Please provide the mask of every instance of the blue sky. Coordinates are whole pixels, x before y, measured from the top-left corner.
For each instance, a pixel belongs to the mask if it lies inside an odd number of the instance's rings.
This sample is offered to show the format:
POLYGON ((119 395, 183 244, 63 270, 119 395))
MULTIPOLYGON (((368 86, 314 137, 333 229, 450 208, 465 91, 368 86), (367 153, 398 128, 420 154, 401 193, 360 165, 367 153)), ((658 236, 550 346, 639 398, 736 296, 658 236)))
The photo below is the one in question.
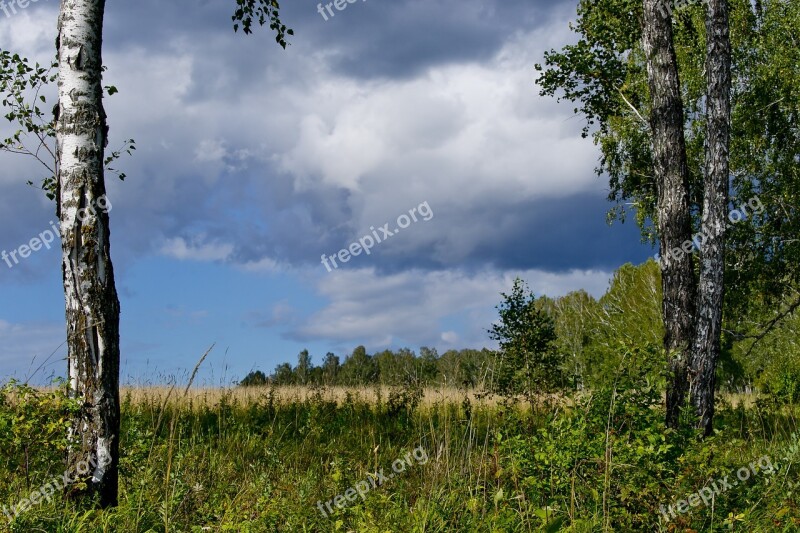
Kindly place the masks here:
MULTIPOLYGON (((108 1, 103 60, 108 66, 105 81, 121 91, 106 101, 113 149, 132 136, 139 149, 117 165, 129 175, 124 183, 107 175, 111 211, 112 251, 121 303, 122 381, 129 383, 164 383, 174 376, 181 381, 212 342, 217 344, 200 373, 200 383, 216 385, 238 379, 254 368, 269 371, 307 347, 318 364, 328 350, 344 356, 363 343, 370 352, 388 348, 431 346, 440 350, 492 346, 485 332, 495 317, 494 307, 515 276, 523 277, 537 294, 556 296, 582 288, 599 297, 615 268, 626 262, 641 262, 654 251, 641 243, 635 224, 605 224, 607 183, 594 173, 599 151, 579 133, 584 124, 569 104, 538 96, 534 67, 545 51, 572 41, 567 22, 574 17, 576 2, 437 0, 356 1, 325 21, 312 0, 286 2, 283 18, 296 31, 286 52, 280 49, 266 29, 248 37, 231 31, 234 1, 128 2, 108 1), (321 263, 321 255, 331 256, 388 223, 396 231, 397 217, 426 202, 432 213, 329 272, 321 263)), ((0 262, 0 377, 42 380, 65 373, 64 323, 59 251, 41 249, 11 268, 0 262)), ((25 181, 44 176, 33 161, 0 152, 0 188, 5 205, 0 215, 0 250, 14 251, 48 228, 55 207, 25 181)), ((7 17, 0 11, 0 47, 46 62, 53 56, 57 1, 43 0, 7 17)))

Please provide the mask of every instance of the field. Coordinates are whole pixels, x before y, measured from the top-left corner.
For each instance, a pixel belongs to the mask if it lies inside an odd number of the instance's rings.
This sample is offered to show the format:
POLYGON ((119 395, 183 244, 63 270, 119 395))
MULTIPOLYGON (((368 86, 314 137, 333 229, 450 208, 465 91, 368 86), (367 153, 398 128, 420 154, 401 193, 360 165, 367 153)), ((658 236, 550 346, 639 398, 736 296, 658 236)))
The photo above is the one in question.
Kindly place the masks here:
POLYGON ((716 436, 701 442, 691 435, 663 431, 661 395, 649 390, 588 392, 574 399, 549 398, 524 406, 457 390, 306 388, 168 389, 124 389, 120 506, 107 512, 78 507, 57 491, 12 517, 20 501, 63 474, 63 422, 70 405, 58 388, 41 391, 22 387, 0 395, 0 460, 10 476, 0 481, 0 530, 60 532, 96 531, 153 532, 239 531, 244 532, 302 532, 577 531, 800 531, 800 511, 797 506, 798 472, 797 407, 775 405, 769 398, 723 397, 716 436))

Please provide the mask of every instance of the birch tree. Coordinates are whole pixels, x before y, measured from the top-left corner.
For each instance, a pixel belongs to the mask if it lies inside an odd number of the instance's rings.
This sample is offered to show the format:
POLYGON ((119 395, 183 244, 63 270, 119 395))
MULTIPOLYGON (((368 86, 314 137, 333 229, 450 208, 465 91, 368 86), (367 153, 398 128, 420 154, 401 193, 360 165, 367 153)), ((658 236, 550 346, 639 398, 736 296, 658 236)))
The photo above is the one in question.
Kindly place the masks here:
POLYGON ((80 492, 83 486, 99 496, 99 504, 104 507, 117 504, 120 412, 119 401, 119 306, 110 251, 109 214, 98 207, 105 197, 104 153, 108 140, 108 127, 102 101, 102 33, 105 0, 62 0, 56 43, 58 67, 58 111, 55 117, 57 206, 62 244, 62 269, 65 298, 68 356, 68 380, 72 394, 81 401, 82 411, 73 421, 71 435, 75 441, 68 454, 67 469, 79 483, 73 485, 73 492, 80 492), (94 465, 89 472, 83 465, 94 465))
MULTIPOLYGON (((119 381, 120 350, 119 339, 120 305, 116 290, 110 250, 109 202, 106 196, 104 169, 107 163, 119 156, 118 151, 105 158, 109 129, 103 104, 102 47, 105 0, 61 0, 56 41, 58 100, 52 121, 42 121, 44 114, 38 104, 39 90, 52 79, 47 68, 30 67, 26 59, 5 51, 0 54, 0 82, 6 96, 2 104, 12 109, 5 117, 23 127, 15 135, 0 142, 0 150, 35 156, 53 175, 44 179, 42 187, 55 202, 62 241, 62 266, 67 332, 67 371, 70 394, 80 402, 82 408, 68 429, 72 444, 68 451, 67 475, 73 482, 67 489, 67 495, 74 498, 93 496, 101 507, 115 506, 118 501, 120 421, 119 381), (34 91, 35 103, 24 102, 25 89, 34 91), (34 136, 35 147, 29 150, 23 141, 26 135, 34 136), (53 156, 52 167, 42 155, 42 148, 53 156), (55 136, 55 151, 49 150, 47 140, 55 136)), ((254 24, 270 26, 279 45, 286 47, 286 37, 294 33, 279 20, 279 3, 274 0, 239 0, 233 16, 234 30, 250 34, 254 24)))
POLYGON ((688 170, 684 132, 684 110, 673 36, 670 0, 643 0, 642 39, 647 68, 647 75, 650 92, 650 134, 653 171, 657 194, 657 221, 662 269, 662 311, 665 329, 664 346, 667 353, 670 377, 667 393, 667 405, 666 422, 668 427, 678 427, 680 408, 685 401, 688 390, 688 376, 693 335, 694 301, 696 292, 692 256, 680 250, 684 242, 691 242, 692 229, 689 208, 688 170))
POLYGON ((698 426, 706 436, 712 433, 717 362, 720 356, 720 347, 724 293, 725 233, 727 218, 729 175, 729 154, 731 111, 731 49, 729 31, 729 11, 728 0, 707 0, 706 35, 706 65, 707 87, 706 110, 706 151, 703 212, 701 230, 704 240, 700 253, 700 277, 696 316, 696 333, 693 344, 690 377, 690 395, 698 426))
MULTIPOLYGON (((689 404, 704 435, 710 433, 713 414, 715 372, 721 349, 723 305, 728 305, 723 282, 729 273, 740 291, 750 293, 760 287, 777 285, 771 280, 796 279, 797 268, 787 258, 792 241, 757 237, 763 228, 795 225, 791 212, 772 223, 772 213, 753 217, 734 231, 737 267, 746 266, 748 271, 726 273, 726 217, 729 182, 735 182, 742 202, 756 191, 768 191, 777 203, 793 189, 787 177, 798 167, 791 150, 782 149, 793 136, 786 127, 758 127, 767 119, 780 125, 776 108, 790 100, 772 64, 784 65, 766 29, 768 20, 790 20, 794 3, 784 0, 752 4, 744 0, 709 0, 701 2, 671 2, 667 0, 581 0, 574 29, 580 36, 578 43, 545 53, 547 68, 537 65, 543 95, 552 95, 561 90, 587 118, 584 136, 597 123, 592 134, 602 154, 598 173, 609 176, 609 199, 618 203, 609 216, 624 220, 628 211, 621 204, 631 205, 644 237, 659 244, 663 294, 664 343, 670 376, 667 387, 666 424, 677 428, 682 407, 689 404), (730 5, 735 5, 738 45, 736 54, 729 33, 730 5), (738 91, 739 114, 732 114, 732 90, 738 91), (736 158, 730 152, 731 132, 736 132, 736 158), (738 61, 738 72, 730 67, 734 59, 738 61), (699 249, 699 266, 692 256, 699 249)), ((791 23, 786 21, 781 29, 789 34, 773 38, 782 43, 795 42, 791 23)), ((743 298, 735 298, 741 308, 743 298)))

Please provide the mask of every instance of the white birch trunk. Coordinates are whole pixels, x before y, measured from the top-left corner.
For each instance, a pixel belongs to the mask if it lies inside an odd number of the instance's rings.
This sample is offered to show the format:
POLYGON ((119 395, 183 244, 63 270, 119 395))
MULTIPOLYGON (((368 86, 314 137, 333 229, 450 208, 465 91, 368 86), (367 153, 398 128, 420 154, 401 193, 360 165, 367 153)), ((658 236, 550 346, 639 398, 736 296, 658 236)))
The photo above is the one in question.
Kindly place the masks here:
POLYGON ((727 213, 729 178, 729 149, 731 110, 730 96, 731 90, 731 48, 729 34, 729 11, 728 0, 708 0, 708 12, 706 20, 707 132, 706 144, 704 201, 701 231, 705 239, 700 252, 700 277, 697 308, 697 328, 693 346, 692 365, 690 373, 690 395, 698 420, 698 427, 707 435, 711 435, 714 412, 715 373, 720 353, 724 286, 725 230, 727 222, 727 213))
POLYGON ((657 187, 657 226, 659 235, 663 293, 662 312, 665 328, 664 344, 671 376, 668 382, 666 423, 668 427, 678 428, 679 416, 689 388, 688 377, 692 342, 694 337, 694 317, 696 286, 692 257, 681 250, 683 243, 691 240, 692 227, 689 206, 689 178, 684 131, 684 113, 676 55, 673 40, 670 0, 643 0, 643 47, 646 55, 651 104, 650 121, 653 169, 657 187))
MULTIPOLYGON (((72 425, 71 435, 77 440, 68 457, 68 469, 75 482, 86 482, 88 495, 98 494, 101 507, 116 505, 118 485, 119 405, 119 307, 110 255, 108 213, 101 208, 110 205, 105 198, 104 151, 107 141, 106 117, 102 104, 102 32, 105 0, 62 0, 58 25, 59 106, 57 118, 57 207, 62 238, 62 266, 66 313, 68 349, 68 378, 73 395, 82 401, 82 411, 72 425)), ((84 494, 73 486, 72 496, 84 494)))

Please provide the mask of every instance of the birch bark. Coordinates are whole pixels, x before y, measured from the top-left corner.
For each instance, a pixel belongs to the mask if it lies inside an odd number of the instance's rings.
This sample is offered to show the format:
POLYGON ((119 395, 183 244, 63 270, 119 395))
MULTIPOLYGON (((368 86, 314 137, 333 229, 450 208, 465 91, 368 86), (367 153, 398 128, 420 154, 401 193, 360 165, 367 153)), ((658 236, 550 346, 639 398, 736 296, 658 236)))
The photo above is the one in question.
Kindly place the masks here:
POLYGON ((719 359, 724 288, 725 230, 727 222, 727 215, 729 180, 729 153, 731 110, 730 96, 731 90, 731 49, 729 33, 729 11, 728 0, 708 0, 706 24, 706 68, 707 86, 706 111, 707 129, 705 163, 704 200, 701 230, 705 240, 700 251, 700 278, 698 290, 696 333, 692 353, 692 367, 690 371, 690 396, 698 421, 698 426, 706 436, 711 434, 714 411, 715 371, 719 359))
POLYGON ((664 346, 669 358, 668 363, 671 376, 667 389, 667 405, 666 422, 668 427, 678 428, 680 410, 688 393, 688 374, 694 327, 693 322, 696 288, 691 255, 680 250, 683 243, 691 240, 691 222, 688 193, 688 173, 684 129, 684 115, 677 62, 673 41, 673 33, 669 0, 643 0, 643 46, 646 56, 648 81, 651 105, 650 120, 652 154, 657 193, 657 222, 660 244, 663 295, 662 310, 665 328, 664 346))
POLYGON ((119 406, 119 306, 110 254, 109 215, 101 206, 107 205, 103 168, 108 129, 102 102, 102 34, 105 0, 62 0, 58 23, 57 53, 59 70, 58 81, 59 108, 56 124, 57 168, 57 210, 62 238, 62 267, 66 314, 68 350, 68 378, 72 393, 83 405, 70 431, 76 442, 68 455, 68 471, 75 482, 86 482, 85 490, 75 483, 69 494, 97 494, 102 507, 116 505, 118 488, 119 406))

